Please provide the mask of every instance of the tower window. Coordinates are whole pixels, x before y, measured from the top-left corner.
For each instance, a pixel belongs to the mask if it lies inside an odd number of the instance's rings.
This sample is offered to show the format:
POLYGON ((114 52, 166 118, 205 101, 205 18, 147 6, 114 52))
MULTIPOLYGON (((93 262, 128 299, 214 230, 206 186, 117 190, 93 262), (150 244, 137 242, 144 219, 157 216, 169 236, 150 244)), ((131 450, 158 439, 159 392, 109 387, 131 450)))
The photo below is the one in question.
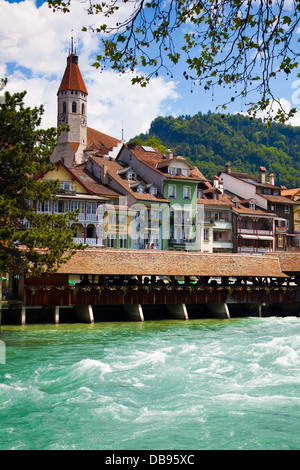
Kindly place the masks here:
POLYGON ((85 107, 83 103, 82 105, 82 110, 81 111, 83 115, 85 112, 85 107))
POLYGON ((76 107, 76 102, 73 102, 72 105, 72 113, 76 113, 77 105, 76 107))
POLYGON ((63 102, 63 113, 66 113, 67 111, 67 109, 66 102, 63 102))

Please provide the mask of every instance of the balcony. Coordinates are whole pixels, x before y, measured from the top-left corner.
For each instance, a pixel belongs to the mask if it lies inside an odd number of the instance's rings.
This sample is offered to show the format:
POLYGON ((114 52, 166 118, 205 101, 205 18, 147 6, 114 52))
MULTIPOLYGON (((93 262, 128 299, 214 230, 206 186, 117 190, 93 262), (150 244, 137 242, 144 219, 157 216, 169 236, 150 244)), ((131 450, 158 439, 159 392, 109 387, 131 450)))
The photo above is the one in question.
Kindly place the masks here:
POLYGON ((213 249, 231 250, 233 249, 233 243, 229 241, 224 241, 220 240, 218 241, 214 241, 213 244, 213 249))
POLYGON ((232 223, 227 220, 223 219, 218 219, 220 220, 216 220, 212 223, 214 223, 214 230, 231 230, 232 228, 232 223))
POLYGON ((238 252, 239 253, 244 254, 251 254, 249 253, 258 254, 262 254, 269 253, 273 252, 273 249, 268 247, 239 247, 238 252))
POLYGON ((103 242, 103 240, 94 238, 89 238, 83 239, 85 238, 80 238, 74 237, 76 238, 73 238, 74 243, 78 244, 83 243, 81 244, 86 244, 92 247, 96 247, 100 248, 104 247, 103 242))
POLYGON ((82 223, 85 222, 95 222, 95 223, 99 221, 100 219, 97 214, 91 214, 79 213, 78 218, 78 222, 82 223))
POLYGON ((244 228, 242 228, 238 230, 238 234, 242 235, 267 236, 272 236, 273 238, 274 234, 273 231, 272 231, 265 229, 260 229, 248 228, 250 229, 244 228))
POLYGON ((195 250, 196 244, 195 240, 179 239, 170 238, 168 241, 170 249, 178 250, 182 250, 191 251, 195 250))

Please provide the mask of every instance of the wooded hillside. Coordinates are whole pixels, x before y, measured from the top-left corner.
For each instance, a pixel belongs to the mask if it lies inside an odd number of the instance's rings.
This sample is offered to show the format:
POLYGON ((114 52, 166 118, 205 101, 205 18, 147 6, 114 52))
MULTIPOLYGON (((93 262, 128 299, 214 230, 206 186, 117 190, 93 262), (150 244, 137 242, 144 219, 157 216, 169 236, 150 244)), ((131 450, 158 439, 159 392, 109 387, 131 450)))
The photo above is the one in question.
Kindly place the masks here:
POLYGON ((158 117, 151 124, 149 133, 140 135, 132 140, 154 146, 160 143, 173 151, 174 155, 179 155, 189 158, 191 162, 199 168, 207 178, 212 178, 224 167, 226 162, 231 162, 233 171, 245 172, 258 176, 258 166, 264 166, 268 173, 275 173, 275 184, 283 185, 289 188, 300 187, 300 127, 273 123, 269 127, 261 120, 238 114, 234 115, 225 115, 213 113, 203 114, 199 113, 193 116, 167 117, 158 117))

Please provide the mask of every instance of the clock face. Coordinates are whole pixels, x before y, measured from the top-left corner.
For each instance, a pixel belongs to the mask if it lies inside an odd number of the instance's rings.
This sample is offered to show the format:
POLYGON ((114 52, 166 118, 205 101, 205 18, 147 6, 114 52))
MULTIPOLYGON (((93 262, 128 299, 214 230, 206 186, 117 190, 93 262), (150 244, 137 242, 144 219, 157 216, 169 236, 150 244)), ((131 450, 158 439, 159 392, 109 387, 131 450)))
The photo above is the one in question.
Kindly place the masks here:
POLYGON ((82 127, 86 127, 87 123, 85 118, 81 118, 81 125, 82 127))
POLYGON ((58 120, 59 125, 67 125, 68 123, 68 116, 65 114, 60 114, 58 120))

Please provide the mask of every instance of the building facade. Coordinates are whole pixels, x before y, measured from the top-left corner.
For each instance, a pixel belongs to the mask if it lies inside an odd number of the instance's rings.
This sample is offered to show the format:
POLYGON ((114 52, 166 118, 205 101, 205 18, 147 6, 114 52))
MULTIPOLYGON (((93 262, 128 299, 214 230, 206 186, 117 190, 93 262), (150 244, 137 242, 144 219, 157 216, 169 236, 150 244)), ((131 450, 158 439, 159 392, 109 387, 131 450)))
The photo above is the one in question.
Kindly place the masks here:
MULTIPOLYGON (((243 224, 252 227, 245 229, 252 231, 256 230, 265 232, 262 234, 248 233, 252 236, 269 237, 257 239, 256 244, 260 247, 259 242, 264 242, 264 247, 269 241, 269 250, 278 251, 286 251, 292 249, 293 245, 294 223, 294 213, 293 206, 299 204, 291 200, 281 194, 282 188, 275 185, 274 178, 274 174, 269 174, 269 181, 266 180, 266 171, 264 167, 260 167, 259 171, 260 175, 258 179, 248 174, 232 172, 230 164, 227 164, 225 171, 220 172, 219 177, 222 181, 226 192, 233 197, 236 196, 236 204, 241 205, 241 208, 246 208, 257 211, 252 217, 258 217, 251 222, 243 222, 237 217, 237 224, 235 229, 236 247, 238 251, 239 241, 236 234, 245 235, 241 232, 243 224), (263 214, 258 214, 260 210, 263 214)), ((255 242, 246 241, 247 244, 255 242)), ((240 246, 244 245, 241 241, 240 246)))

